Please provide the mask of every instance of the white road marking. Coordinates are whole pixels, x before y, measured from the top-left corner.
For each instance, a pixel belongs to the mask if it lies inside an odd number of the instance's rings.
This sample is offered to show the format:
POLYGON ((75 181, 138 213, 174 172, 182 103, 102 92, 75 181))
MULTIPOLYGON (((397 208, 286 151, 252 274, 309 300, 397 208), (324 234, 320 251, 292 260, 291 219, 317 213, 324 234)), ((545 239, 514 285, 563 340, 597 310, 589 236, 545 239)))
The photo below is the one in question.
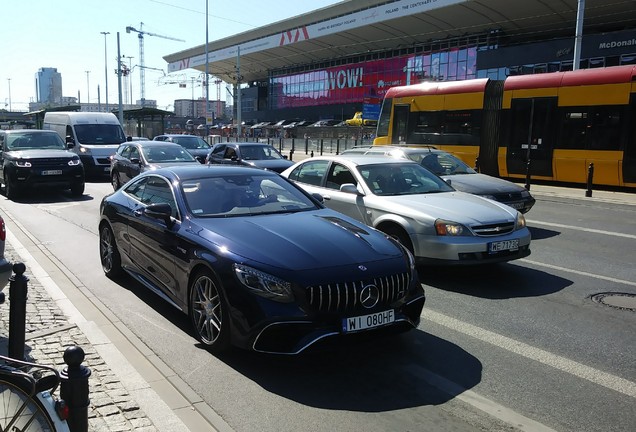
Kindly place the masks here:
POLYGON ((636 383, 596 369, 566 358, 498 334, 464 322, 426 308, 422 315, 422 318, 485 342, 546 365, 631 397, 636 399, 636 383))
POLYGON ((473 391, 464 388, 453 382, 448 380, 441 376, 434 373, 427 369, 415 364, 411 364, 405 368, 415 375, 420 377, 433 386, 450 395, 455 395, 454 397, 484 412, 490 416, 513 426, 516 430, 538 432, 555 432, 555 430, 536 421, 522 415, 482 396, 473 391))
POLYGON ((540 221, 534 220, 527 220, 529 225, 535 224, 551 226, 558 228, 563 228, 573 230, 586 232, 605 235, 612 236, 623 237, 632 239, 636 239, 636 235, 629 234, 612 231, 599 230, 568 225, 549 222, 540 221))
POLYGON ((615 278, 607 276, 599 275, 567 268, 544 263, 542 263, 526 259, 521 259, 517 261, 524 262, 534 265, 546 267, 551 269, 569 273, 577 274, 582 276, 604 280, 615 283, 628 285, 636 287, 636 282, 629 281, 615 278))

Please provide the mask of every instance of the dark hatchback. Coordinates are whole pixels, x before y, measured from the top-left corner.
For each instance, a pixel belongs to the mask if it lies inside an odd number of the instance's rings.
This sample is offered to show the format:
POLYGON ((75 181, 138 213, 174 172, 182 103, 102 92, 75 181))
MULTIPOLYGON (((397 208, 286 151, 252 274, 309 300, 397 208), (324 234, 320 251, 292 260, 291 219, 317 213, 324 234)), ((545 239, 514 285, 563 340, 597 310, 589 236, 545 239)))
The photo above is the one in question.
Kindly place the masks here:
POLYGON ((211 146, 202 138, 196 135, 178 134, 165 134, 154 137, 153 141, 164 141, 176 143, 182 146, 196 158, 200 163, 204 164, 211 146))
POLYGON ((206 162, 209 164, 228 164, 249 166, 271 170, 280 173, 295 163, 288 159, 272 146, 264 143, 246 142, 234 142, 232 143, 219 143, 214 145, 207 156, 206 162))
POLYGON ((16 199, 31 189, 44 186, 62 189, 70 189, 73 196, 79 196, 83 195, 85 187, 84 167, 78 155, 67 149, 72 148, 73 144, 66 144, 56 132, 45 130, 24 129, 20 130, 0 130, 0 177, 2 181, 5 195, 10 199, 16 199))
POLYGON ((199 165, 171 167, 142 173, 122 188, 103 199, 100 208, 99 234, 101 263, 106 276, 114 278, 125 272, 190 317, 196 338, 212 352, 223 352, 232 345, 260 352, 296 354, 325 339, 369 336, 404 331, 417 327, 425 300, 412 255, 397 242, 378 231, 337 212, 327 209, 317 200, 275 172, 247 167, 199 165))

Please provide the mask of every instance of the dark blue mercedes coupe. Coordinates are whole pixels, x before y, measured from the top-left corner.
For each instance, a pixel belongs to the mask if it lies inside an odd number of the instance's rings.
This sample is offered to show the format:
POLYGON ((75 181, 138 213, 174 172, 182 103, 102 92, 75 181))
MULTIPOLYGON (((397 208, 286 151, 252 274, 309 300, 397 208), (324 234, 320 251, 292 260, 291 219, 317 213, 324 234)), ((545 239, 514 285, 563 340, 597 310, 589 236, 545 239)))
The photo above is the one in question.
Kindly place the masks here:
POLYGON ((384 234, 340 213, 324 208, 318 196, 311 196, 275 172, 250 167, 197 165, 168 167, 143 173, 101 201, 99 222, 100 258, 106 276, 114 278, 126 273, 189 316, 197 339, 212 352, 219 353, 233 346, 266 353, 296 354, 322 340, 365 334, 372 337, 380 333, 409 330, 418 326, 425 299, 411 253, 384 234))

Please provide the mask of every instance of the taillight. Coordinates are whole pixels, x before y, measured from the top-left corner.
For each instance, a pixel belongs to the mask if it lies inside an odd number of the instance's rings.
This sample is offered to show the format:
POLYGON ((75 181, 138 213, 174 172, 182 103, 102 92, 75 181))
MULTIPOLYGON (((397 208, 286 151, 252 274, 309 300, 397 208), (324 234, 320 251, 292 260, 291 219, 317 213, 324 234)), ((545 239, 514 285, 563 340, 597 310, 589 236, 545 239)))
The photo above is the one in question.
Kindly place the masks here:
POLYGON ((6 237, 6 229, 4 220, 0 217, 0 239, 1 241, 5 241, 6 237))
POLYGON ((61 400, 57 400, 55 403, 55 410, 57 414, 61 420, 67 420, 69 416, 69 408, 65 401, 61 400))

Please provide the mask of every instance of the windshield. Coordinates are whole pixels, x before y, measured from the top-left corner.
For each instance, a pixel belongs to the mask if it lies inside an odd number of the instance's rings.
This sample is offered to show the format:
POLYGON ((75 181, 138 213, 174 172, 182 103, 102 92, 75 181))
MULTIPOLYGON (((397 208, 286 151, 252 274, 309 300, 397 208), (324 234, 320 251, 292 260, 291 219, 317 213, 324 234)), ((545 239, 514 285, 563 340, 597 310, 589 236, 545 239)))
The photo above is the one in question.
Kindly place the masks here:
POLYGON ((142 147, 142 152, 147 162, 151 163, 172 162, 198 162, 193 156, 180 145, 169 145, 154 144, 142 147))
POLYGON ((182 146, 187 149, 191 150, 196 149, 209 149, 210 147, 208 143, 200 137, 189 135, 182 135, 184 136, 173 137, 172 141, 182 146))
POLYGON ((35 133, 25 132, 23 133, 14 133, 8 134, 6 138, 7 144, 7 148, 10 150, 45 149, 56 149, 67 150, 64 142, 58 134, 54 132, 48 133, 35 133))
POLYGON ((362 165, 357 168, 364 179, 367 185, 375 195, 384 196, 419 194, 446 192, 455 190, 443 180, 418 164, 412 163, 406 163, 402 164, 380 164, 362 165))
POLYGON ((300 190, 281 177, 270 173, 263 174, 243 173, 237 174, 209 177, 185 181, 181 184, 184 196, 191 213, 196 217, 221 217, 284 213, 312 210, 318 209, 316 204, 300 190))
POLYGON ((119 144, 126 142, 126 138, 120 125, 116 124, 79 124, 74 127, 77 139, 81 144, 94 145, 108 145, 119 144))
POLYGON ((277 160, 284 159, 282 155, 272 146, 254 145, 242 145, 238 148, 240 149, 241 158, 245 160, 277 160))
POLYGON ((409 158, 417 162, 437 175, 441 176, 444 175, 471 174, 475 174, 477 172, 460 159, 448 153, 436 152, 429 152, 427 153, 414 153, 408 154, 409 158))

